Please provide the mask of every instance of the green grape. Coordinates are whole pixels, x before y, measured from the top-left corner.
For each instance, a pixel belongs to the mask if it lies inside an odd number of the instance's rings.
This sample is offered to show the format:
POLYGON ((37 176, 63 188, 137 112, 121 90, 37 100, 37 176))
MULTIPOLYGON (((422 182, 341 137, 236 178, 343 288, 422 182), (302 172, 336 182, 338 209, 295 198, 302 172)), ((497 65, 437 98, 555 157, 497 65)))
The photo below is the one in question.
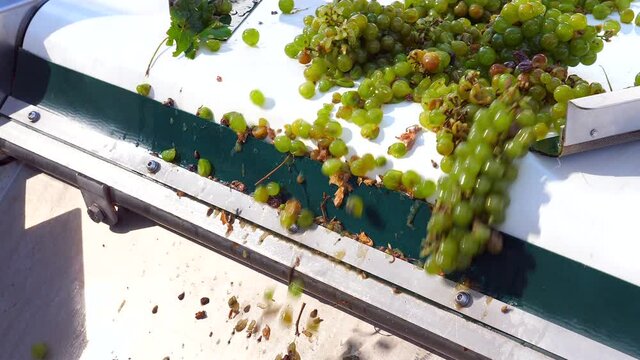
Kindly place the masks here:
POLYGON ((392 88, 393 96, 396 98, 402 99, 404 98, 412 92, 412 90, 409 84, 406 80, 400 79, 394 82, 393 83, 392 88))
POLYGON ((468 202, 460 202, 455 204, 452 211, 452 215, 453 223, 457 226, 464 227, 469 226, 473 218, 473 211, 471 207, 468 202))
POLYGON ((386 157, 382 156, 379 156, 375 158, 376 166, 379 167, 383 167, 387 164, 387 160, 386 157))
POLYGON ((356 195, 350 195, 347 200, 345 208, 347 213, 354 217, 359 218, 361 218, 364 210, 364 203, 361 197, 360 197, 356 195))
POLYGON ((326 176, 331 176, 337 173, 342 169, 343 165, 342 161, 338 160, 340 159, 330 158, 332 159, 327 159, 323 164, 321 169, 322 173, 326 176))
POLYGON ((250 100, 256 105, 262 107, 265 103, 265 98, 263 94, 260 90, 256 89, 255 89, 250 92, 250 100))
POLYGON ((302 119, 296 119, 291 125, 291 130, 293 134, 304 139, 309 138, 310 134, 311 126, 312 125, 302 119))
POLYGON ((222 0, 215 3, 216 9, 216 13, 218 14, 225 15, 229 14, 232 10, 232 5, 230 0, 222 0))
POLYGON ((559 102, 566 103, 566 102, 574 97, 573 89, 567 85, 560 85, 553 91, 554 99, 559 102))
POLYGON ((216 52, 220 50, 221 46, 221 42, 219 40, 215 39, 210 39, 205 42, 206 47, 212 52, 216 52))
POLYGON ((213 168, 209 160, 202 158, 201 157, 198 161, 197 166, 197 172, 200 176, 207 177, 211 175, 213 170, 213 168))
POLYGON ((308 209, 302 209, 296 221, 296 223, 300 228, 305 229, 306 229, 312 226, 314 221, 314 215, 312 211, 308 209))
POLYGON ((368 170, 373 170, 376 166, 376 162, 374 157, 370 153, 366 153, 368 154, 363 155, 362 159, 365 165, 368 170))
POLYGON ((253 196, 255 200, 261 203, 266 203, 268 200, 270 195, 267 187, 263 186, 257 186, 254 191, 254 192, 253 196))
POLYGON ((367 123, 368 119, 368 113, 366 110, 362 109, 357 109, 352 112, 352 114, 350 120, 351 121, 355 124, 359 126, 362 126, 367 123))
POLYGON ((407 148, 405 144, 403 143, 395 143, 390 146, 389 147, 387 153, 392 156, 396 158, 401 158, 405 156, 407 152, 407 148))
POLYGON ((440 274, 442 272, 442 268, 437 263, 435 259, 435 256, 430 256, 432 257, 429 257, 424 266, 424 270, 429 274, 434 275, 440 274))
POLYGON ((354 176, 365 177, 368 170, 368 167, 366 163, 363 159, 360 158, 355 160, 350 163, 350 170, 351 172, 354 176))
POLYGON ((329 136, 335 138, 339 138, 342 133, 342 127, 340 123, 336 121, 330 120, 332 121, 327 122, 324 129, 324 133, 329 136))
POLYGON ((31 346, 31 354, 32 358, 38 360, 42 360, 46 358, 48 353, 48 346, 44 343, 40 342, 42 343, 36 343, 31 346))
POLYGON ((479 49, 477 54, 478 60, 482 65, 487 66, 491 65, 492 64, 496 61, 497 56, 495 52, 491 47, 487 46, 484 46, 479 49))
POLYGON ((211 121, 214 119, 213 112, 209 108, 205 106, 202 106, 197 110, 196 115, 197 116, 203 119, 211 121))
POLYGON ((472 234, 466 234, 460 242, 459 249, 462 254, 469 256, 475 256, 480 248, 480 243, 478 239, 472 234))
POLYGON ((247 124, 245 119, 243 115, 237 112, 230 112, 224 115, 224 116, 229 122, 229 127, 234 131, 239 134, 244 133, 247 129, 247 124))
POLYGON ((412 170, 408 170, 402 174, 401 181, 401 182, 405 189, 410 190, 411 190, 422 181, 422 179, 420 175, 416 172, 412 170))
POLYGON ((302 141, 298 140, 292 140, 290 146, 289 151, 292 155, 297 156, 303 156, 307 153, 307 149, 306 146, 302 141))
POLYGON ((606 32, 610 32, 615 35, 616 34, 621 30, 621 26, 619 22, 615 20, 605 20, 603 24, 603 30, 606 32))
POLYGON ((284 50, 285 53, 288 57, 293 59, 297 57, 300 51, 300 47, 294 43, 289 43, 285 45, 284 50))
POLYGON ((572 26, 567 23, 559 23, 555 31, 555 34, 560 41, 564 41, 565 42, 570 40, 573 36, 574 30, 572 26))
POLYGON ((505 44, 509 46, 514 47, 522 43, 523 37, 521 29, 517 27, 509 27, 505 32, 504 36, 504 40, 505 44))
POLYGON ((287 136, 283 135, 279 135, 274 138, 273 143, 277 151, 282 152, 280 153, 285 153, 289 152, 291 145, 291 141, 287 136))
POLYGON ((278 5, 280 10, 285 14, 290 14, 292 11, 294 7, 294 1, 292 0, 279 0, 278 5))
POLYGON ((595 19, 599 20, 603 20, 609 16, 611 12, 611 10, 607 5, 603 4, 599 4, 595 6, 594 5, 592 12, 593 15, 595 19))
POLYGON ((150 84, 146 83, 144 83, 136 86, 136 92, 141 95, 146 97, 149 96, 150 92, 152 88, 150 84))
POLYGON ((315 85, 314 83, 310 81, 306 81, 299 86, 299 92, 300 94, 303 98, 308 99, 312 98, 315 94, 315 85))
POLYGON ((620 21, 625 24, 630 24, 632 21, 633 23, 634 17, 635 15, 633 10, 631 9, 625 9, 620 12, 620 21))
POLYGON ((382 179, 384 187, 390 190, 397 190, 400 186, 401 184, 402 172, 398 170, 388 170, 384 175, 382 179))
POLYGON ((375 124, 364 124, 361 128, 361 136, 369 140, 373 140, 377 138, 379 136, 380 130, 379 126, 375 124))
POLYGON ((319 91, 324 93, 329 91, 330 90, 335 86, 335 82, 332 80, 325 78, 323 78, 318 81, 318 89, 319 91))
POLYGON ((428 180, 423 180, 414 186, 413 190, 413 194, 415 198, 421 199, 425 199, 429 197, 435 193, 436 189, 436 184, 432 180, 426 179, 428 180))
POLYGON ((639 12, 636 16, 635 20, 634 22, 636 26, 640 26, 640 14, 639 12))
POLYGON ((346 106, 350 106, 352 107, 357 105, 360 101, 360 97, 358 91, 347 91, 341 95, 341 103, 346 106))
POLYGON ((175 160, 176 156, 177 153, 175 148, 170 148, 172 149, 169 149, 162 151, 160 155, 163 160, 168 162, 172 162, 175 160))
POLYGON ((634 82, 634 86, 640 86, 640 72, 637 74, 636 74, 634 82))
POLYGON ((573 29, 577 31, 584 30, 587 26, 587 19, 585 15, 580 13, 575 13, 570 16, 569 24, 571 25, 573 29))
POLYGON ((269 196, 277 196, 280 192, 280 185, 276 182, 269 182, 266 186, 267 191, 269 196))
POLYGON ((377 125, 381 123, 383 118, 383 112, 381 109, 377 108, 372 108, 367 111, 367 120, 366 122, 371 124, 375 124, 377 125))
POLYGON ((444 156, 449 155, 453 152, 454 148, 454 144, 452 139, 448 137, 438 139, 436 143, 436 148, 439 154, 443 155, 444 156))
POLYGON ((344 156, 348 153, 348 149, 347 146, 343 140, 338 138, 332 141, 329 147, 329 152, 335 157, 339 157, 337 158, 344 156))
POLYGON ((254 46, 259 42, 260 35, 258 30, 254 28, 249 28, 245 30, 244 30, 242 34, 242 40, 248 45, 253 47, 254 46))

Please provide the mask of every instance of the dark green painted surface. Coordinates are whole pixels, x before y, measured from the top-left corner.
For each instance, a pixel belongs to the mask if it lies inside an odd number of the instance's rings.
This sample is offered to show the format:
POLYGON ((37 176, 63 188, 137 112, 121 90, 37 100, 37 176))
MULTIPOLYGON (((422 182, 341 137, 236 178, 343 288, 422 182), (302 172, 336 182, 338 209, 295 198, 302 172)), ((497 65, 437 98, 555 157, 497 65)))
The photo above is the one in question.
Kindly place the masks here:
POLYGON ((546 138, 536 142, 531 146, 531 150, 545 155, 557 157, 562 153, 562 146, 560 140, 560 136, 554 136, 552 137, 546 138))
MULTIPOLYGON (((270 145, 250 138, 239 153, 234 151, 235 135, 228 129, 214 123, 206 122, 190 114, 163 106, 158 102, 39 59, 23 51, 20 55, 14 96, 24 101, 41 106, 62 114, 72 115, 115 137, 124 138, 157 152, 176 145, 181 156, 181 164, 186 165, 194 162, 192 152, 197 150, 214 164, 216 176, 225 181, 240 180, 253 189, 253 183, 271 170, 285 158, 270 145)), ((475 260, 474 265, 464 274, 456 274, 450 277, 455 280, 466 278, 480 291, 627 353, 640 357, 640 329, 636 323, 640 318, 640 306, 636 302, 640 297, 640 288, 535 246, 507 236, 503 252, 499 256, 484 255, 475 260)), ((351 232, 366 231, 379 246, 389 243, 411 257, 417 257, 420 242, 424 235, 429 213, 428 206, 423 202, 415 218, 413 230, 405 224, 414 201, 398 193, 365 186, 356 188, 355 193, 362 196, 366 204, 366 215, 359 220, 350 217, 329 202, 327 208, 329 217, 337 216, 351 232)), ((287 191, 318 213, 323 191, 331 195, 335 190, 321 174, 319 164, 306 158, 297 158, 293 163, 280 169, 270 179, 280 182, 287 191), (307 179, 303 185, 298 185, 295 179, 300 172, 307 179)))

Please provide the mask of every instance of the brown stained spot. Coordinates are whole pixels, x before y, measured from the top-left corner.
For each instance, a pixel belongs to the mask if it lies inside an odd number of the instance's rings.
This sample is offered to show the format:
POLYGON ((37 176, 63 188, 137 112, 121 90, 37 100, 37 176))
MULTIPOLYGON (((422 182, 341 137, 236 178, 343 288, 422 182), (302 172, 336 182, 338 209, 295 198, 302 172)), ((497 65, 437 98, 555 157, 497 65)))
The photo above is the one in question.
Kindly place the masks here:
POLYGON ((218 75, 216 78, 217 82, 222 82, 223 80, 223 78, 222 77, 218 75))
POLYGON ((431 160, 431 164, 433 168, 438 169, 439 167, 438 163, 435 161, 431 159, 430 162, 431 160))
POLYGON ((251 307, 251 305, 249 304, 245 306, 243 310, 244 313, 248 313, 250 311, 251 307))
POLYGON ((265 232, 265 233, 262 234, 259 238, 259 243, 262 243, 269 235, 269 234, 265 232))
POLYGON ((485 301, 487 306, 488 305, 493 301, 493 298, 489 296, 487 296, 485 301))
POLYGON ((505 305, 501 307, 501 311, 504 315, 505 314, 509 313, 512 309, 506 305, 505 305))
POLYGON ((204 311, 199 311, 195 313, 195 319, 200 320, 205 319, 207 318, 207 314, 206 311, 202 310, 204 311))
POLYGON ((156 314, 158 311, 158 305, 155 305, 152 309, 152 314, 156 314))
POLYGON ((176 193, 176 195, 180 198, 186 195, 183 191, 179 191, 179 189, 176 193))
POLYGON ((264 325, 266 326, 262 329, 262 337, 266 340, 268 341, 270 337, 271 331, 269 326, 268 325, 264 325))
POLYGON ((181 301, 183 300, 185 296, 185 292, 183 292, 178 295, 178 299, 181 301))
POLYGON ((200 304, 203 306, 208 304, 210 301, 208 297, 202 297, 200 300, 200 304))
POLYGON ((226 235, 227 237, 233 230, 233 224, 235 220, 233 216, 224 211, 222 211, 220 217, 222 224, 227 226, 227 230, 226 235))
POLYGON ((209 217, 213 214, 214 209, 213 208, 209 208, 207 211, 207 212, 206 216, 209 217))
POLYGON ((396 294, 400 294, 401 292, 399 288, 395 287, 393 289, 393 293, 396 294))
POLYGON ((171 98, 167 98, 163 103, 164 106, 171 107, 171 108, 175 107, 175 101, 171 98))
POLYGON ((315 309, 311 311, 309 315, 310 318, 316 318, 318 315, 318 311, 319 310, 315 309))

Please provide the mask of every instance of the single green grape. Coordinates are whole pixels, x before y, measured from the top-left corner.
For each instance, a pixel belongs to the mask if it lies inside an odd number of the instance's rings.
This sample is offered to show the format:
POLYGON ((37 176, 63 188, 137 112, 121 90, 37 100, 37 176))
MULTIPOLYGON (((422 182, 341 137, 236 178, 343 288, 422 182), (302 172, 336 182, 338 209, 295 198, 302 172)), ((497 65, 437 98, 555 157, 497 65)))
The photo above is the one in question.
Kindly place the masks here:
POLYGON ((247 124, 244 116, 240 113, 234 111, 234 112, 225 113, 224 118, 229 121, 229 127, 235 132, 239 134, 246 132, 247 128, 247 124))
POLYGON ((138 85, 137 84, 136 89, 137 93, 141 95, 146 97, 149 96, 151 89, 151 85, 147 83, 142 84, 138 85))
POLYGON ((267 188, 267 187, 260 185, 255 188, 253 196, 255 200, 261 203, 265 203, 268 201, 269 197, 269 192, 267 188))
POLYGON ((357 218, 363 217, 362 216, 364 209, 364 203, 361 197, 356 195, 350 195, 347 200, 345 208, 348 214, 357 218))
POLYGON ((615 35, 616 34, 621 30, 621 26, 619 22, 615 20, 610 19, 603 22, 603 29, 605 32, 609 32, 615 35))
POLYGON ((332 141, 329 147, 329 152, 335 157, 341 157, 347 154, 348 153, 348 149, 346 144, 343 140, 338 138, 332 141))
POLYGON ((436 186, 435 182, 429 179, 421 181, 413 187, 413 194, 415 198, 421 199, 425 199, 429 197, 434 194, 436 190, 436 186))
POLYGON ((603 4, 597 4, 599 5, 595 5, 592 11, 592 14, 596 20, 603 20, 610 15, 611 11, 611 10, 607 5, 603 4))
POLYGON ((322 173, 326 176, 331 176, 337 173, 341 170, 343 166, 343 162, 338 159, 332 158, 331 159, 327 159, 323 164, 321 168, 322 173))
POLYGON ((394 169, 386 171, 382 179, 384 187, 390 190, 397 190, 400 186, 401 184, 402 172, 398 170, 392 170, 394 169))
POLYGON ((212 52, 216 52, 220 50, 221 46, 221 42, 219 40, 215 39, 210 39, 205 42, 206 47, 212 52))
POLYGON ((172 162, 175 160, 177 152, 175 148, 170 148, 172 149, 169 149, 162 151, 160 155, 163 160, 168 162, 172 162))
POLYGON ((262 107, 265 103, 265 97, 261 91, 257 89, 255 89, 250 92, 250 100, 256 105, 262 107))
POLYGON ((422 181, 421 177, 418 173, 413 170, 408 170, 402 174, 401 181, 402 184, 406 190, 411 190, 422 181))
POLYGON ((315 85, 314 83, 310 81, 306 81, 300 85, 298 90, 300 94, 303 98, 308 99, 312 98, 315 94, 315 85))
POLYGON ((640 86, 640 72, 637 74, 636 74, 634 82, 634 86, 640 86))
POLYGON ((382 156, 379 156, 375 158, 376 166, 379 167, 383 167, 387 164, 387 160, 386 157, 382 156))
POLYGON ((401 158, 405 156, 407 152, 406 144, 402 143, 398 142, 399 143, 395 143, 390 146, 389 147, 387 153, 392 156, 396 158, 401 158))
POLYGON ((266 186, 267 192, 268 190, 268 195, 273 196, 277 196, 280 192, 280 185, 276 182, 269 182, 266 186))
POLYGON ((232 9, 232 5, 230 0, 222 0, 215 3, 216 7, 216 14, 218 14, 225 15, 230 13, 232 9))
POLYGON ((351 173, 355 176, 362 177, 366 176, 367 171, 369 170, 366 162, 361 158, 359 159, 353 160, 349 165, 351 166, 349 166, 351 173))
POLYGON ((292 11, 294 7, 294 1, 292 0, 279 0, 278 5, 280 10, 285 14, 290 14, 292 11))
POLYGON ((42 360, 46 358, 48 353, 48 346, 44 343, 40 342, 42 343, 37 343, 32 345, 31 350, 31 354, 33 359, 38 360, 42 360))
POLYGON ((367 118, 366 122, 368 123, 375 124, 377 125, 381 123, 383 118, 383 112, 381 109, 377 108, 374 108, 367 110, 367 118))
POLYGON ((307 153, 307 149, 305 144, 302 141, 298 140, 292 140, 291 142, 289 151, 292 155, 297 156, 303 156, 307 153))
POLYGON ((625 24, 630 24, 634 19, 635 15, 633 10, 629 8, 625 9, 620 12, 620 21, 625 24))
POLYGON ((247 28, 242 34, 242 38, 244 42, 248 45, 253 47, 254 46, 259 42, 260 35, 258 30, 254 28, 247 28))
POLYGON ((300 228, 305 229, 311 227, 314 221, 314 214, 311 210, 307 209, 302 209, 297 219, 296 223, 300 228))
POLYGON ((203 106, 199 107, 195 115, 203 119, 207 120, 212 121, 214 117, 213 113, 209 107, 203 106))
POLYGON ((361 128, 361 136, 369 140, 374 140, 379 136, 380 130, 379 126, 375 124, 364 124, 361 128))
POLYGON ((285 153, 289 152, 291 145, 291 139, 284 135, 279 135, 274 138, 273 143, 277 151, 282 152, 280 153, 285 153))
POLYGON ((202 158, 201 157, 198 161, 197 166, 197 172, 200 176, 207 177, 211 175, 213 170, 213 168, 209 160, 202 158))
POLYGON ((636 16, 635 20, 634 22, 636 26, 640 26, 640 11, 636 16))

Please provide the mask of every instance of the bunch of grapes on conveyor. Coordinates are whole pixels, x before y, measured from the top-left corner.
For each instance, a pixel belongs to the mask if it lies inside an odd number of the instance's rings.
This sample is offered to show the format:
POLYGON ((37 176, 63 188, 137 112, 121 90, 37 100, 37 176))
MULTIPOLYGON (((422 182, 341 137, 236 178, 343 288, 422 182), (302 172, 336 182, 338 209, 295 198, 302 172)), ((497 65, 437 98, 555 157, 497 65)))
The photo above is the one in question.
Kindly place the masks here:
MULTIPOLYGON (((566 121, 567 104, 569 100, 604 92, 602 86, 569 74, 568 67, 593 64, 602 48, 621 28, 616 20, 606 20, 595 26, 587 24, 587 13, 603 21, 611 12, 619 12, 627 23, 634 17, 628 1, 570 0, 553 1, 527 0, 504 1, 498 0, 408 0, 387 5, 365 0, 336 0, 316 8, 315 16, 305 16, 302 32, 283 48, 286 55, 304 65, 304 81, 298 90, 305 99, 341 87, 351 89, 334 94, 333 101, 338 107, 335 117, 359 125, 363 138, 376 139, 385 105, 407 101, 420 103, 423 109, 417 121, 421 128, 409 129, 405 137, 389 148, 389 155, 403 158, 422 129, 436 133, 436 149, 443 157, 440 166, 443 173, 436 184, 412 171, 389 170, 382 178, 382 186, 422 199, 433 197, 434 203, 422 249, 426 271, 433 274, 446 273, 467 268, 475 256, 485 251, 498 252, 503 240, 493 228, 505 221, 505 211, 509 204, 509 187, 518 175, 518 159, 524 156, 532 143, 553 133, 560 133, 566 121)), ((274 140, 276 148, 285 153, 298 138, 312 140, 317 147, 309 156, 323 162, 322 170, 332 181, 351 176, 363 177, 381 163, 370 155, 347 158, 339 121, 333 119, 333 104, 326 104, 318 113, 318 117, 312 124, 299 120, 285 127, 285 133, 274 140)))

